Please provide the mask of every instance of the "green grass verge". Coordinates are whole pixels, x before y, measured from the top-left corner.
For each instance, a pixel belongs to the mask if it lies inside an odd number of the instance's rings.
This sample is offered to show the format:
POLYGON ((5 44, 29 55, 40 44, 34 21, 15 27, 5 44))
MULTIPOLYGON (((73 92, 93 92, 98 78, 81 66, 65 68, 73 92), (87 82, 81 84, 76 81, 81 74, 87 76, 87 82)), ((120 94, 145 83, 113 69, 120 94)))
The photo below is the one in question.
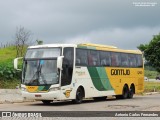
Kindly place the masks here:
POLYGON ((0 63, 3 64, 7 64, 11 62, 12 63, 14 58, 16 57, 16 48, 13 46, 9 47, 0 49, 0 63))
POLYGON ((144 84, 144 90, 145 94, 147 92, 160 92, 160 82, 149 82, 145 81, 144 84))
POLYGON ((145 70, 144 76, 148 77, 150 79, 155 79, 158 74, 158 72, 156 71, 145 70))
POLYGON ((20 80, 0 80, 0 89, 16 89, 16 85, 17 87, 20 83, 20 80))

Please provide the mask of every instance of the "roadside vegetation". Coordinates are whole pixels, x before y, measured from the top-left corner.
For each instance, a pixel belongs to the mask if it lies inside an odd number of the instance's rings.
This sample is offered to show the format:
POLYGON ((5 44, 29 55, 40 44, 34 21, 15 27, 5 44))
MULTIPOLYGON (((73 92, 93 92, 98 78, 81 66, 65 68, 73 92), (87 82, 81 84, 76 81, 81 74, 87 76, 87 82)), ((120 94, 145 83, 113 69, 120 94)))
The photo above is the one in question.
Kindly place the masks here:
POLYGON ((159 73, 157 71, 151 70, 145 70, 144 76, 148 78, 149 79, 155 79, 156 77, 159 73))
POLYGON ((11 89, 15 89, 16 87, 20 82, 20 78, 21 74, 20 76, 21 73, 20 72, 15 70, 13 67, 13 59, 15 58, 16 54, 16 48, 13 46, 9 46, 11 47, 1 48, 0 51, 0 89, 4 89, 6 88, 11 89))
POLYGON ((144 84, 144 90, 145 94, 147 92, 160 92, 160 82, 151 82, 145 81, 144 84))

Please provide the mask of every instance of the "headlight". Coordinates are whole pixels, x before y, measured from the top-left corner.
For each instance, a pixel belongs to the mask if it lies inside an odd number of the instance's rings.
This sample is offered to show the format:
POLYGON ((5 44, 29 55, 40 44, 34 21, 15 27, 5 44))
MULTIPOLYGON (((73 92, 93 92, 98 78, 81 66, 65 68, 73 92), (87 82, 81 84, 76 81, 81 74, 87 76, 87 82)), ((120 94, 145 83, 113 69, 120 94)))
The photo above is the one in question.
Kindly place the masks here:
POLYGON ((27 89, 23 87, 21 87, 21 91, 27 91, 27 89))
POLYGON ((50 88, 49 91, 56 91, 61 89, 58 87, 53 87, 55 88, 50 88))

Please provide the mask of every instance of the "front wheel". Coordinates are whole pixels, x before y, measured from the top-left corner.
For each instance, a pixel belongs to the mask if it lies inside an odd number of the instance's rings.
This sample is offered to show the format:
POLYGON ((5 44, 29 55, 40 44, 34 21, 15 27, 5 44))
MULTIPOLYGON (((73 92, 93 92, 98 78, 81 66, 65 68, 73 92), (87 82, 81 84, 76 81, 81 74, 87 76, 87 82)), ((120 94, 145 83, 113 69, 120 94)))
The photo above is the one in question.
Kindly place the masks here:
POLYGON ((77 104, 83 103, 82 102, 84 96, 84 92, 82 88, 78 88, 76 94, 76 99, 72 101, 77 104))

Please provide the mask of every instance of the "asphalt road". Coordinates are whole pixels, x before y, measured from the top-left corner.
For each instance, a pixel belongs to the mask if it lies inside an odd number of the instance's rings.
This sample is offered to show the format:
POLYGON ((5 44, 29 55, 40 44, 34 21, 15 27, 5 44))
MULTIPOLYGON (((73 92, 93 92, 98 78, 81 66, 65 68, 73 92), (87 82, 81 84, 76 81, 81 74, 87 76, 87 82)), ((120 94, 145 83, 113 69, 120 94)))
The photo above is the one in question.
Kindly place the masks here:
POLYGON ((129 99, 117 100, 114 98, 107 98, 107 100, 103 101, 94 101, 90 99, 91 100, 84 100, 82 104, 74 104, 70 101, 56 102, 54 102, 49 105, 45 105, 40 101, 32 102, 16 103, 0 104, 0 111, 160 111, 160 94, 155 94, 151 95, 143 95, 145 96, 139 95, 135 95, 133 99, 129 99))
MULTIPOLYGON (((108 98, 107 100, 103 101, 83 100, 85 101, 81 104, 73 104, 73 103, 69 101, 61 102, 53 102, 53 103, 49 105, 45 105, 41 102, 40 101, 32 102, 16 103, 0 104, 0 109, 1 113, 5 111, 9 112, 13 111, 12 114, 16 111, 24 112, 28 111, 29 112, 33 111, 37 112, 46 111, 43 115, 42 114, 43 118, 39 117, 38 118, 34 117, 12 117, 5 117, 0 118, 0 119, 9 120, 112 120, 136 120, 159 120, 160 114, 159 112, 158 113, 159 117, 115 117, 112 112, 112 117, 104 117, 103 114, 107 114, 107 116, 110 111, 121 112, 120 113, 124 111, 131 112, 135 115, 135 113, 138 114, 142 111, 142 113, 147 112, 151 113, 156 114, 156 111, 159 111, 160 111, 160 94, 154 94, 150 95, 147 95, 143 96, 139 95, 135 95, 133 99, 116 100, 115 98, 108 98), (62 110, 65 115, 67 111, 80 111, 76 113, 79 117, 66 117, 62 116, 61 114, 62 110), (49 117, 48 114, 53 114, 53 113, 47 111, 60 111, 58 114, 60 114, 61 116, 56 117, 56 116, 49 117), (87 117, 81 116, 81 113, 83 116, 85 112, 86 113, 87 117), (96 111, 94 112, 90 112, 89 115, 87 111, 96 111), (47 118, 43 116, 46 114, 47 118), (103 112, 98 112, 100 111, 105 111, 103 112), (103 117, 100 116, 102 115, 103 117)), ((68 113, 72 115, 74 114, 72 113, 68 113)), ((58 113, 54 114, 55 115, 58 115, 56 114, 58 113)))

